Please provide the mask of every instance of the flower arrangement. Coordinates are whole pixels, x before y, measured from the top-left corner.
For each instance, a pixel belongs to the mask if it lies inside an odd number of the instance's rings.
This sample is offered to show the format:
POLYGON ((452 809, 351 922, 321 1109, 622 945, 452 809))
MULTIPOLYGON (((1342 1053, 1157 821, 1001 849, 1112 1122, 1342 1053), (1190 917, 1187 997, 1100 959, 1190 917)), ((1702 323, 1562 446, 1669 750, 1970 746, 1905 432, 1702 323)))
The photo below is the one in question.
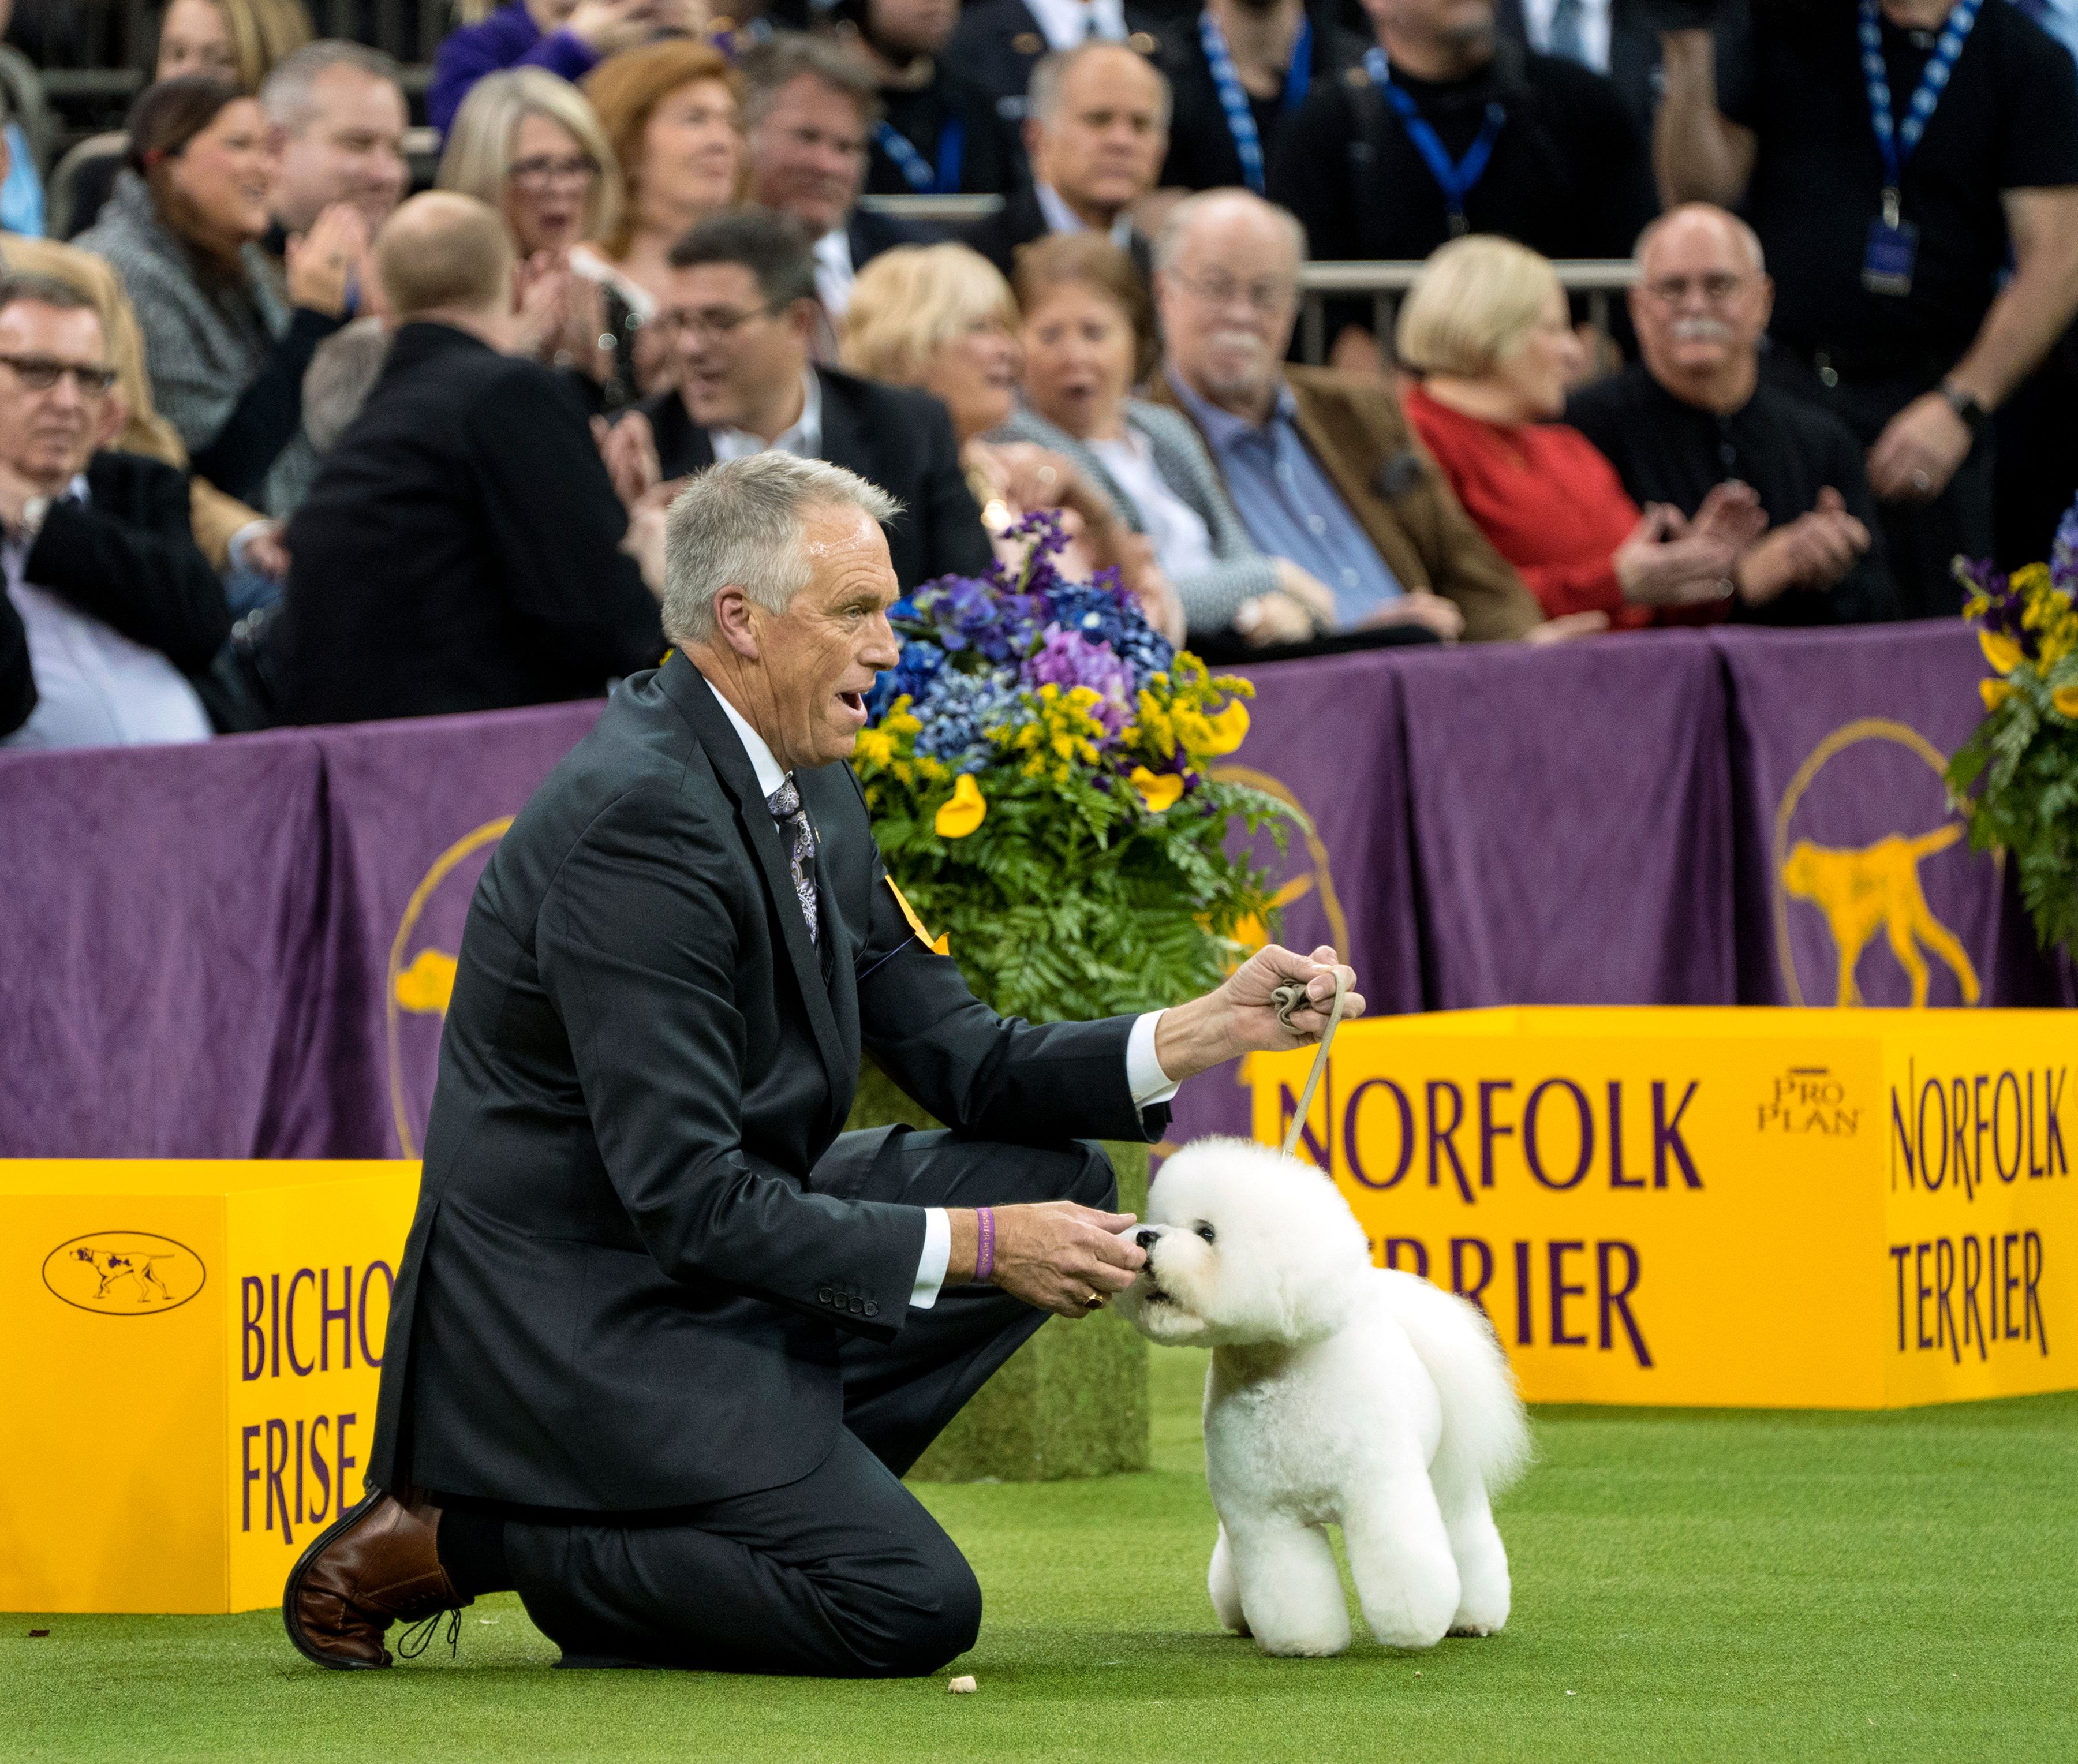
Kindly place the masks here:
POLYGON ((1047 1021, 1167 1006, 1214 986, 1274 916, 1263 874, 1225 849, 1231 821, 1285 839, 1289 811, 1267 794, 1212 777, 1208 763, 1239 747, 1248 727, 1246 681, 1216 676, 1154 632, 1111 570, 1084 584, 1064 580, 1053 562, 1066 539, 1050 513, 1022 521, 1010 536, 1029 542, 1022 566, 974 578, 945 578, 920 588, 891 609, 901 661, 878 682, 853 759, 890 872, 921 919, 945 936, 977 992, 1002 1012, 1047 1021))
POLYGON ((2001 577, 1988 565, 1958 564, 1958 573, 1970 591, 1963 613, 1979 626, 1979 643, 1996 676, 1980 682, 1986 716, 1952 759, 1947 775, 1952 798, 1968 817, 1973 849, 2003 849, 2013 855, 2023 898, 2043 947, 2070 946, 2078 929, 2078 506, 2060 523, 2050 559, 2001 577))

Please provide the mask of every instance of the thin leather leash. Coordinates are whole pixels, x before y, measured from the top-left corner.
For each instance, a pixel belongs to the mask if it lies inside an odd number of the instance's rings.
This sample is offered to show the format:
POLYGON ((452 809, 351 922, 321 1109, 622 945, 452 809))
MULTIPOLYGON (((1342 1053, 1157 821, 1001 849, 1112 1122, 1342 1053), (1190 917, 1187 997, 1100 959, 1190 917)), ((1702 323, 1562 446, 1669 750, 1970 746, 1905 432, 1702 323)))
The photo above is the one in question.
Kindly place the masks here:
MULTIPOLYGON (((1348 983, 1338 969, 1336 974, 1336 988, 1328 1024, 1317 1045, 1316 1055, 1282 1147, 1283 1155, 1292 1155, 1308 1119, 1311 1102, 1328 1061, 1329 1048, 1342 1017, 1348 983)), ((1275 987, 1271 995, 1280 1023, 1288 1030, 1295 1029, 1291 1018, 1296 1011, 1308 1003, 1306 982, 1291 981, 1275 987)))

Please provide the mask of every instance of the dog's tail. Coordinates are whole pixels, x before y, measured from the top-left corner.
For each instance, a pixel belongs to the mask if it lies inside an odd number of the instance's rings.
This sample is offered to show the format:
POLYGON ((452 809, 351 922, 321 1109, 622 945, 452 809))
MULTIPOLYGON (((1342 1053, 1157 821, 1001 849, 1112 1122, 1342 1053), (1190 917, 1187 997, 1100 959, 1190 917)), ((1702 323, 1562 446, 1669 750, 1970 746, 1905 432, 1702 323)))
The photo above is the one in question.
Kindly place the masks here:
POLYGON ((1491 1497, 1516 1482, 1531 1462, 1533 1450, 1528 1422, 1511 1367, 1488 1319, 1476 1306, 1412 1274, 1388 1273, 1387 1285, 1394 1314, 1438 1390, 1442 1414, 1442 1438, 1434 1473, 1456 1470, 1476 1476, 1491 1497))

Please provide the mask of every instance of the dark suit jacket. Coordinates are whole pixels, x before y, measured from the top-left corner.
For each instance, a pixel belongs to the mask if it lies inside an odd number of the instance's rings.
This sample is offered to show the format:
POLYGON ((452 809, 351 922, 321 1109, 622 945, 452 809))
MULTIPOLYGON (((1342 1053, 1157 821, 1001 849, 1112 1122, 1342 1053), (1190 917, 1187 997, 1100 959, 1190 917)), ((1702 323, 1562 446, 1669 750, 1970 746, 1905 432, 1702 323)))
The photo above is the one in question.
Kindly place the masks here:
POLYGON ((23 625, 12 603, 4 593, 0 593, 0 738, 12 733, 24 724, 35 707, 36 694, 23 625))
MULTIPOLYGON (((1621 0, 1613 0, 1609 64, 1606 72, 1645 136, 1649 140, 1659 100, 1660 51, 1656 31, 1629 19, 1629 7, 1621 0)), ((1498 34, 1530 47, 1523 0, 1496 0, 1494 17, 1498 34)))
POLYGON ((524 809, 482 875, 466 921, 428 1132, 420 1199, 395 1288, 369 1478, 553 1508, 624 1512, 682 1506, 794 1481, 822 1461, 841 1424, 841 1331, 890 1341, 903 1328, 924 1235, 921 1209, 816 1193, 812 1174, 849 1112, 862 1047, 941 1121, 984 1138, 1047 1144, 1070 1136, 1154 1137, 1168 1111, 1134 1107, 1124 1070, 1131 1019, 1036 1027, 1001 1019, 974 1000, 953 961, 934 955, 911 932, 887 884, 857 782, 842 764, 795 774, 804 807, 821 836, 816 863, 827 982, 791 882, 787 850, 740 740, 698 670, 681 654, 623 684, 599 723, 524 809))
POLYGON ((87 467, 88 502, 66 499, 53 503, 24 565, 26 580, 57 594, 135 641, 161 653, 183 673, 197 675, 208 669, 229 636, 232 622, 219 579, 194 540, 188 473, 156 459, 112 450, 95 454, 87 467))
MULTIPOLYGON (((929 394, 817 367, 822 392, 822 458, 851 470, 900 499, 905 511, 886 528, 895 577, 904 591, 943 574, 978 575, 987 569, 994 554, 977 505, 966 481, 949 418, 943 406, 929 394)), ((663 473, 667 479, 703 469, 715 462, 707 432, 694 423, 675 390, 658 394, 641 406, 653 428, 663 473)))
MULTIPOLYGON (((1045 40, 1024 0, 972 0, 962 9, 960 20, 941 59, 989 94, 1001 115, 1014 123, 1023 120, 1031 69, 1048 50, 1045 40)), ((1150 54, 1155 47, 1154 35, 1164 22, 1157 12, 1134 3, 1125 7, 1125 23, 1133 47, 1150 54)))
POLYGON ((657 607, 620 544, 627 519, 592 440, 582 400, 560 377, 536 364, 502 355, 469 333, 444 325, 414 322, 400 327, 364 408, 327 457, 287 533, 293 562, 282 613, 267 633, 265 670, 287 721, 319 723, 478 711, 599 694, 610 679, 654 664, 663 648, 657 607))
MULTIPOLYGON (((1465 640, 1482 641, 1517 638, 1544 619, 1541 608, 1520 578, 1467 515, 1440 470, 1415 438, 1392 388, 1375 380, 1331 369, 1288 366, 1285 373, 1296 404, 1296 427, 1388 566, 1405 589, 1432 590, 1455 602, 1465 616, 1465 640)), ((1183 410, 1163 373, 1157 373, 1148 396, 1183 410)))
MULTIPOLYGON (((1008 197, 1001 210, 965 229, 964 241, 991 261, 1007 278, 1013 273, 1017 248, 1046 236, 1049 230, 1035 191, 1029 186, 1008 197)), ((1137 229, 1130 236, 1128 249, 1144 281, 1152 281, 1152 244, 1137 229)))

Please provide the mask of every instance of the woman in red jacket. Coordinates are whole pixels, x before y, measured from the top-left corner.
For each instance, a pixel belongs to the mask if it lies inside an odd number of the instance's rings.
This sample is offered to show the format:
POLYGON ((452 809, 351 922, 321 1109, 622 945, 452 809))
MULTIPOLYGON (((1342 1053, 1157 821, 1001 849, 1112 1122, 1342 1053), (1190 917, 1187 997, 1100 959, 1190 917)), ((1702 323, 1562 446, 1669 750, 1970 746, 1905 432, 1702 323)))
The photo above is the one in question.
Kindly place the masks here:
POLYGON ((1556 422, 1585 357, 1551 265, 1533 250, 1496 236, 1475 236, 1452 241, 1432 255, 1401 311, 1396 339, 1401 366, 1419 378, 1404 394, 1408 416, 1474 521, 1520 573, 1550 617, 1600 610, 1617 628, 1713 620, 1728 611, 1732 564, 1767 525, 1752 489, 1734 482, 1717 486, 1691 522, 1664 504, 1638 509, 1609 463, 1579 432, 1556 422))

